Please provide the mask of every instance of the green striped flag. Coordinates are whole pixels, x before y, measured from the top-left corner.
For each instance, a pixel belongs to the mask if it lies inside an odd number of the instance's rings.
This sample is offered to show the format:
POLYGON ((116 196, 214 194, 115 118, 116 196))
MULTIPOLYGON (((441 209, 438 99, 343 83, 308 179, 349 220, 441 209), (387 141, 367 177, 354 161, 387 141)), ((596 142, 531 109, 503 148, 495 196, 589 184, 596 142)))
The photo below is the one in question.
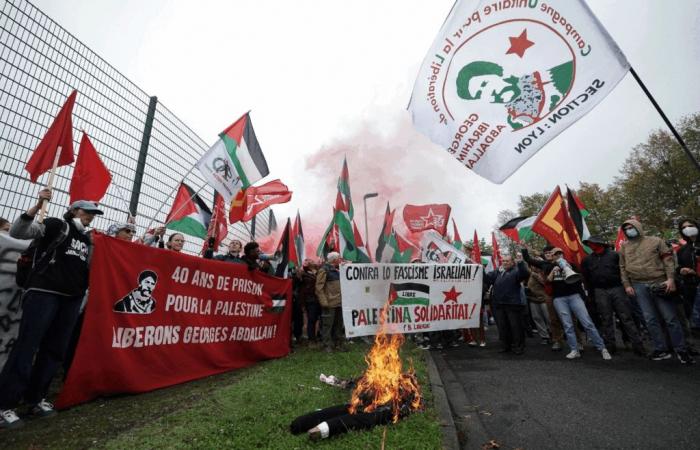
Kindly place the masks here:
POLYGON ((337 194, 334 221, 338 229, 339 252, 342 258, 348 261, 357 262, 358 257, 358 253, 355 241, 353 228, 347 207, 344 203, 340 190, 337 194))
POLYGON ((430 290, 429 286, 421 283, 408 282, 406 283, 390 283, 390 288, 388 302, 392 305, 419 305, 428 306, 430 303, 430 290))
POLYGON ((537 216, 532 216, 530 217, 519 217, 512 219, 498 229, 501 231, 512 240, 516 242, 521 242, 530 240, 534 235, 534 234, 531 228, 537 216))
POLYGON ((352 202, 349 181, 349 172, 346 158, 345 157, 342 169, 340 178, 338 180, 338 190, 342 196, 343 202, 346 206, 348 212, 348 216, 351 221, 354 216, 354 210, 352 202))
POLYGON ((239 190, 246 188, 269 174, 269 170, 252 126, 249 114, 246 113, 219 135, 220 139, 204 154, 195 165, 209 185, 222 195, 226 202, 230 204, 239 190))
POLYGON ((206 239, 208 229, 212 214, 205 203, 193 190, 193 189, 182 181, 178 190, 170 211, 166 219, 166 227, 188 235, 206 239))

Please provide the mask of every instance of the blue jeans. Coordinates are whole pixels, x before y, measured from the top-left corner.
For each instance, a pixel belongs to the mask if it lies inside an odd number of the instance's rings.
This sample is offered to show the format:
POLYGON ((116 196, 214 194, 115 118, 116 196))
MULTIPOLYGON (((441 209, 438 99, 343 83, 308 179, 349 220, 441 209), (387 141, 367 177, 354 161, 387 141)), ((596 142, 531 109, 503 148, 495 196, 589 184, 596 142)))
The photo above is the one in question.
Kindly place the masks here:
POLYGON ((674 350, 682 352, 686 350, 686 344, 681 325, 676 314, 676 306, 673 298, 654 295, 649 288, 650 285, 645 283, 632 283, 636 296, 638 302, 642 310, 646 324, 652 340, 655 351, 668 351, 667 345, 664 333, 659 322, 659 313, 666 325, 674 350))
POLYGON ((589 315, 584 302, 579 294, 553 298, 553 304, 561 321, 569 348, 573 351, 578 349, 576 335, 574 327, 573 318, 575 316, 586 331, 589 338, 597 350, 603 350, 605 347, 603 340, 598 332, 589 315))
POLYGON ((70 297, 35 291, 30 291, 25 294, 22 307, 23 311, 18 336, 0 376, 0 409, 15 409, 23 397, 28 404, 35 404, 46 397, 51 381, 64 358, 78 315, 83 296, 70 297))

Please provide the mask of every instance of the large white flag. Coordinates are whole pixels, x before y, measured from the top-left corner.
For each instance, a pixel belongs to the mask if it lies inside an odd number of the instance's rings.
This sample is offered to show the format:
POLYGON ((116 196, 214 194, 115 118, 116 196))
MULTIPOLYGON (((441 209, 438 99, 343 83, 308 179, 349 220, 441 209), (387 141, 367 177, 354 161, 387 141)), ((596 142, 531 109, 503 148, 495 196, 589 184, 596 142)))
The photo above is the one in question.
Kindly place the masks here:
POLYGON ((421 242, 421 258, 423 262, 430 263, 467 264, 471 259, 463 252, 457 249, 451 244, 443 239, 439 233, 433 230, 429 230, 422 235, 421 242))
POLYGON ((459 0, 453 7, 424 60, 414 86, 409 108, 415 127, 443 147, 466 167, 493 182, 502 183, 544 145, 588 112, 610 92, 629 70, 626 58, 583 0, 497 0, 469 1, 459 0))

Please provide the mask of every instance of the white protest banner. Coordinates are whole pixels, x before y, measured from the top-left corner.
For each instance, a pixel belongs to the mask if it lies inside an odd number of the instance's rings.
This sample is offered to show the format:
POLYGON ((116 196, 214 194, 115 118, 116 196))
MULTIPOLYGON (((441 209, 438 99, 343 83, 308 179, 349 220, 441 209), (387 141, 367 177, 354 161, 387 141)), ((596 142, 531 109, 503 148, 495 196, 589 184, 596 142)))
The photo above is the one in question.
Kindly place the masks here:
POLYGON ((483 268, 479 265, 433 264, 395 264, 376 263, 372 264, 347 264, 340 267, 343 317, 347 337, 375 335, 380 324, 380 313, 386 302, 390 303, 386 322, 390 333, 405 333, 428 332, 452 329, 478 327, 482 292, 483 268))
POLYGON ((612 91, 630 68, 626 58, 583 0, 512 0, 492 1, 460 0, 455 3, 426 56, 416 79, 409 107, 415 127, 437 144, 442 146, 464 166, 492 182, 501 183, 552 139, 591 110, 612 91))
POLYGON ((429 230, 422 235, 421 242, 421 258, 423 262, 430 263, 434 263, 463 264, 471 261, 469 257, 464 253, 456 248, 451 244, 443 239, 441 235, 433 230, 429 230))
POLYGON ((15 281, 17 259, 20 255, 30 244, 32 240, 23 240, 15 239, 4 233, 0 233, 0 370, 4 366, 18 333, 22 314, 21 303, 22 290, 17 285, 15 281))

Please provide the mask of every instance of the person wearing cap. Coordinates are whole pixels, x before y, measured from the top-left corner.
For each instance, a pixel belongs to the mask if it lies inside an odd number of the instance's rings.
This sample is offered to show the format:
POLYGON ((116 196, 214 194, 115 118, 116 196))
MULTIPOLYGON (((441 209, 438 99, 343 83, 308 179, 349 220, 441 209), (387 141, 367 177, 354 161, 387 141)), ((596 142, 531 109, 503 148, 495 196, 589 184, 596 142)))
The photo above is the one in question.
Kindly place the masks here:
POLYGON ((570 352, 566 355, 566 359, 576 359, 581 357, 580 351, 574 325, 574 316, 586 332, 590 341, 601 354, 604 360, 612 359, 603 340, 591 319, 582 297, 582 286, 580 281, 569 283, 565 280, 563 266, 569 264, 565 259, 562 248, 555 247, 551 251, 553 266, 547 274, 547 280, 551 283, 553 303, 558 316, 563 326, 566 339, 570 352))
POLYGON ((322 341, 326 352, 331 352, 334 347, 341 351, 345 351, 343 344, 343 332, 342 301, 341 294, 339 265, 341 260, 338 252, 330 252, 327 256, 327 262, 317 271, 315 291, 322 309, 321 316, 321 325, 322 341))
POLYGON ((581 273, 589 292, 593 293, 598 312, 600 316, 602 336, 608 350, 614 354, 616 350, 614 313, 620 321, 622 328, 631 342, 634 353, 640 356, 647 356, 644 348, 640 334, 633 320, 629 297, 626 296, 620 275, 619 264, 619 255, 609 247, 608 243, 601 236, 591 236, 583 241, 593 252, 585 257, 581 265, 581 273))
POLYGON ((64 358, 78 316, 81 303, 88 286, 89 263, 92 244, 87 228, 97 214, 104 214, 95 202, 83 200, 74 202, 62 218, 47 218, 42 224, 33 221, 43 202, 51 200, 52 192, 48 188, 39 192, 38 202, 24 213, 11 225, 10 236, 21 239, 33 239, 37 249, 35 256, 35 267, 29 274, 22 303, 23 313, 17 339, 0 376, 0 427, 15 427, 23 423, 14 411, 22 399, 32 407, 32 413, 38 416, 47 416, 55 413, 53 405, 45 400, 52 379, 64 358))
POLYGON ((680 277, 682 294, 684 299, 686 316, 689 317, 691 328, 696 331, 700 331, 700 241, 698 238, 700 226, 697 221, 690 219, 683 219, 679 221, 678 229, 682 239, 686 242, 677 252, 678 265, 677 272, 680 277))
POLYGON ((646 236, 639 220, 631 219, 624 222, 621 227, 628 240, 620 247, 620 274, 627 295, 635 297, 641 309, 655 349, 649 358, 655 361, 664 360, 672 357, 667 344, 665 331, 659 323, 663 320, 676 356, 682 364, 694 364, 694 360, 688 352, 683 330, 679 321, 673 296, 676 290, 675 279, 675 264, 672 251, 660 237, 646 236))

